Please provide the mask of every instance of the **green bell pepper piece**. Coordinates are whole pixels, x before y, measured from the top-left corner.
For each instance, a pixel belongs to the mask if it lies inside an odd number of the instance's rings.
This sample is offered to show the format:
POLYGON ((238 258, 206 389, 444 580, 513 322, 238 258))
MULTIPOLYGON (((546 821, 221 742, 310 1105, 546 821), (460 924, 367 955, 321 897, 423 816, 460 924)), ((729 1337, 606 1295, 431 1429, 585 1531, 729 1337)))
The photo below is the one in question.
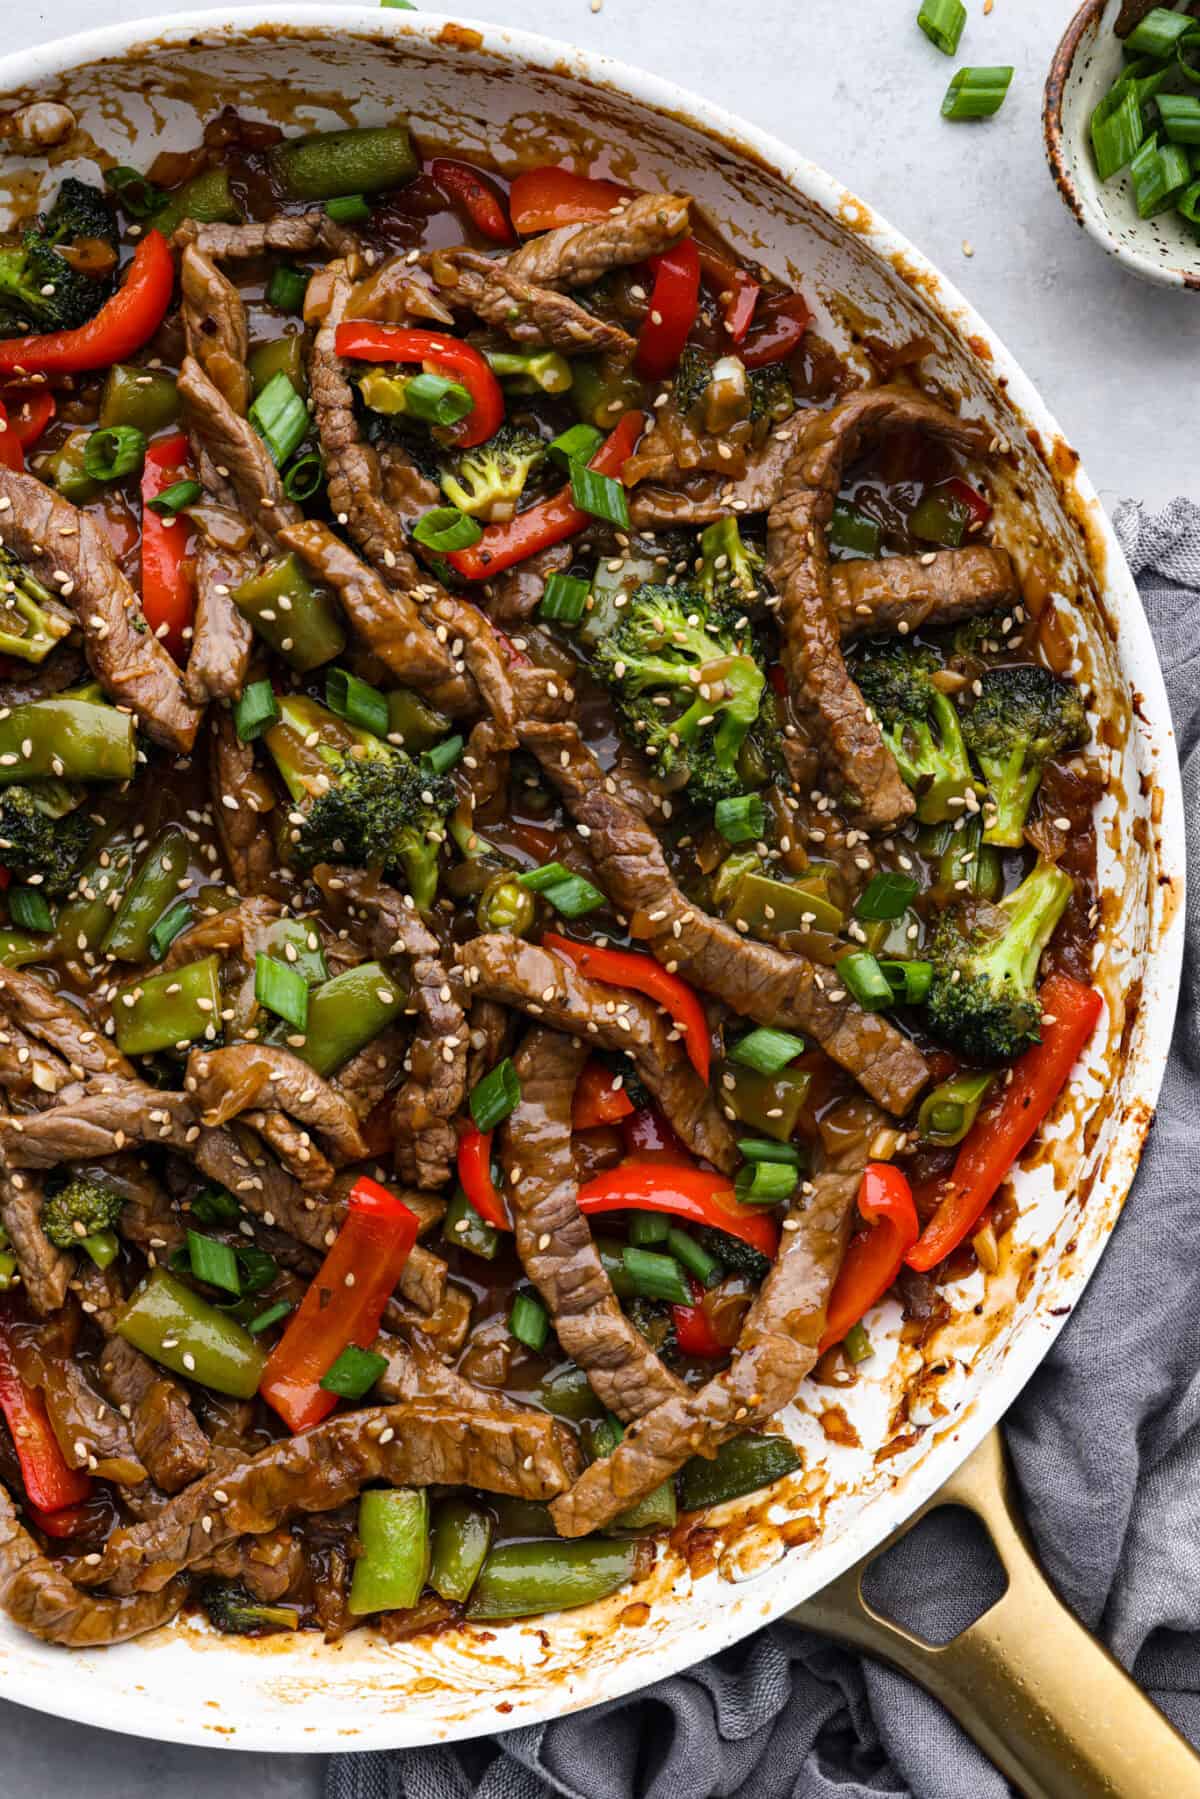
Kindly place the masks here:
POLYGON ((485 350, 484 355, 492 370, 505 384, 508 391, 516 393, 564 393, 572 387, 572 368, 567 359, 558 352, 546 350, 528 352, 485 350))
POLYGON ((394 689, 386 695, 388 707, 388 737, 411 754, 420 753, 443 739, 450 732, 451 722, 449 718, 432 707, 419 695, 407 689, 394 689))
POLYGON ((610 363, 596 357, 583 356, 572 359, 571 394, 576 409, 582 421, 609 432, 625 411, 645 405, 645 392, 640 382, 627 365, 614 360, 610 363))
POLYGON ((12 968, 17 968, 48 959, 52 943, 44 936, 36 936, 27 932, 5 928, 0 930, 0 965, 12 968))
POLYGON ((569 1363, 550 1372, 531 1396, 547 1411, 556 1416, 576 1422, 604 1417, 604 1409, 594 1392, 585 1372, 573 1363, 569 1363))
POLYGON ((383 1031, 405 1009, 407 993, 377 961, 350 968, 311 992, 305 1044, 296 1051, 321 1075, 328 1076, 383 1031))
POLYGON ((0 783, 24 782, 32 778, 54 778, 70 781, 126 781, 136 770, 135 722, 131 716, 111 707, 58 696, 14 706, 0 722, 0 783))
POLYGON ((268 1354, 239 1323, 201 1297, 163 1267, 157 1267, 135 1291, 116 1326, 117 1334, 152 1360, 177 1374, 232 1397, 248 1399, 256 1393, 268 1354))
POLYGON ((445 1600, 462 1603, 468 1599, 490 1547, 493 1527, 491 1517, 481 1507, 461 1498, 448 1498, 438 1507, 433 1532, 428 1584, 445 1600))
POLYGON ((413 179, 419 170, 417 158, 406 125, 328 131, 283 141, 271 151, 272 168, 289 198, 323 200, 349 195, 367 194, 397 187, 413 179))
POLYGON ((102 484, 86 473, 84 455, 90 431, 82 429, 72 431, 56 448, 36 458, 35 467, 39 476, 73 504, 82 505, 93 499, 101 492, 102 484))
POLYGON ((615 1592, 632 1577, 638 1562, 638 1545, 629 1541, 584 1538, 566 1541, 505 1543, 492 1550, 484 1564, 467 1607, 469 1618, 498 1619, 542 1614, 590 1604, 615 1592))
POLYGON ((68 960, 97 949, 112 924, 119 899, 131 879, 132 855, 129 843, 123 836, 107 838, 85 866, 66 900, 59 907, 51 953, 57 958, 68 960))
POLYGON ((738 1120, 759 1134, 784 1143, 793 1136, 811 1086, 811 1074, 804 1070, 784 1069, 775 1076, 763 1075, 748 1066, 727 1060, 720 1067, 719 1094, 722 1105, 733 1110, 738 1120))
POLYGON ((307 398, 308 388, 304 338, 301 332, 289 332, 274 339, 254 345, 250 348, 247 364, 251 379, 253 394, 255 398, 278 372, 285 374, 301 398, 307 398))
POLYGON ((167 372, 124 364, 114 364, 109 370, 102 389, 98 422, 101 428, 128 426, 141 430, 148 438, 177 422, 181 413, 175 377, 167 372))
POLYGON ((279 919, 269 928, 265 938, 265 952, 299 972, 311 988, 319 986, 329 979, 327 966, 319 935, 313 923, 304 918, 288 918, 279 919))
POLYGON ((428 1497, 425 1489, 369 1490, 361 1495, 357 1531, 363 1552, 355 1563, 348 1604, 349 1611, 356 1616, 382 1611, 409 1609, 415 1604, 427 1580, 430 1562, 428 1497))
POLYGON ((693 1457, 684 1464, 679 1476, 679 1502, 682 1510, 690 1511, 721 1504, 765 1487, 803 1466, 801 1458, 786 1437, 749 1434, 724 1443, 715 1458, 693 1457))
POLYGON ((116 996, 113 1007, 116 1046, 129 1057, 170 1049, 206 1037, 213 1037, 220 1026, 220 958, 214 954, 189 964, 145 978, 116 996))
POLYGON ((260 637, 296 671, 304 674, 340 656, 347 639, 336 603, 327 589, 312 585, 293 553, 272 562, 237 587, 233 593, 234 602, 260 637))
POLYGON ((102 945, 104 952, 116 959, 138 963, 148 960, 150 955, 150 936, 157 919, 178 900, 182 882, 186 881, 190 857, 189 842, 180 827, 169 826, 159 833, 149 846, 122 900, 102 945))
POLYGON ((169 238, 184 218, 190 218, 202 223, 239 223, 241 215, 232 195, 228 170, 223 166, 217 165, 199 173, 170 195, 166 205, 152 220, 153 226, 169 238))
POLYGON ((761 873, 750 872, 743 875, 730 894, 725 910, 727 921, 737 924, 744 924, 752 935, 769 940, 788 933, 827 932, 836 936, 845 926, 845 913, 828 898, 824 878, 814 878, 811 872, 794 882, 783 882, 761 873))
POLYGON ((443 1237, 447 1244, 456 1246, 487 1261, 495 1260, 501 1247, 502 1233, 483 1219, 471 1204, 462 1188, 456 1187, 447 1207, 442 1226, 443 1237))

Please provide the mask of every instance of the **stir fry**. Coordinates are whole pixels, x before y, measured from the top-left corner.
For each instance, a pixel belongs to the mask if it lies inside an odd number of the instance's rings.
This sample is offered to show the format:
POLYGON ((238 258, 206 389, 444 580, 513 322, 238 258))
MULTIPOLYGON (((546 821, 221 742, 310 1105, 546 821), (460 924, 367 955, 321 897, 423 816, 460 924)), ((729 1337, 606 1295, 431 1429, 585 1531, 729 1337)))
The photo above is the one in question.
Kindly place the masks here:
POLYGON ((424 156, 402 122, 295 138, 228 110, 145 168, 76 164, 0 247, 0 1400, 0 1607, 30 1632, 72 1647, 120 1641, 199 1606, 219 1632, 345 1631, 367 1618, 390 1636, 584 1605, 644 1575, 679 1516, 761 1491, 801 1465, 777 1420, 808 1382, 868 1378, 876 1305, 898 1303, 915 1335, 947 1319, 953 1282, 999 1265, 1013 1214, 1004 1180, 1064 1088, 1102 1008, 1089 981, 1097 912, 1088 694, 1071 680, 1040 596, 993 531, 993 477, 1008 447, 938 388, 923 345, 866 344, 879 378, 870 384, 821 337, 804 295, 732 250, 690 198, 553 166, 504 177, 453 156, 424 156))

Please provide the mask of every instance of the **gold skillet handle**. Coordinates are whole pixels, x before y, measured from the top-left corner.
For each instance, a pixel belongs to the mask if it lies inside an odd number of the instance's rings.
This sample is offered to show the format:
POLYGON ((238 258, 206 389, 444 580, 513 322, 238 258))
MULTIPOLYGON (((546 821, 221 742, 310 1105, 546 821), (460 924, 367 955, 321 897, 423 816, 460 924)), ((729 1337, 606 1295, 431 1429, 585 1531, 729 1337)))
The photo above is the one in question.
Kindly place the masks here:
POLYGON ((999 1432, 995 1430, 926 1506, 894 1536, 821 1593, 789 1614, 796 1621, 893 1664, 935 1696, 1022 1794, 1041 1799, 1200 1799, 1200 1758, 1118 1664, 1058 1599, 1042 1572, 1025 1528, 999 1432), (870 1563, 927 1513, 953 1503, 973 1512, 985 1526, 1008 1579, 1007 1592, 984 1614, 945 1646, 930 1645, 876 1612, 863 1598, 861 1581, 870 1563))

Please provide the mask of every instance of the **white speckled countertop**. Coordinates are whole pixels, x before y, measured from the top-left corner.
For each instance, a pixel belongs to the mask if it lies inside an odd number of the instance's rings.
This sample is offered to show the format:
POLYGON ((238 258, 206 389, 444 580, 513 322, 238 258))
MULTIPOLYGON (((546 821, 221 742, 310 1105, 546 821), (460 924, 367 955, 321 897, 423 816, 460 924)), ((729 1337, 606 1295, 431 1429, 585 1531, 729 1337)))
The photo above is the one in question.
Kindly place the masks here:
MULTIPOLYGON (((951 66, 914 27, 917 0, 847 0, 832 9, 811 0, 755 0, 752 7, 730 7, 726 0, 607 0, 593 13, 590 0, 470 0, 462 15, 522 25, 642 64, 752 119, 828 168, 887 216, 959 284, 1023 364, 1074 444, 1107 505, 1130 493, 1158 505, 1200 478, 1194 408, 1182 402, 1181 387, 1200 356, 1200 297, 1145 286, 1107 260, 1066 215, 1045 167, 1040 130, 1041 89, 1054 47, 1076 0, 998 0, 984 19, 981 0, 968 0, 971 20, 959 60, 1016 65, 1005 111, 985 126, 947 126, 938 109, 951 66)), ((140 1799, 179 1792, 193 1799, 225 1799, 230 1790, 266 1799, 319 1794, 324 1774, 321 1758, 240 1756, 138 1741, 48 1719, 0 1701, 0 1730, 5 1746, 0 1794, 14 1799, 57 1799, 64 1791, 96 1799, 140 1799)), ((4 50, 118 19, 182 10, 162 0, 36 0, 6 9, 4 50)), ((450 6, 431 3, 428 10, 453 16, 450 6)))

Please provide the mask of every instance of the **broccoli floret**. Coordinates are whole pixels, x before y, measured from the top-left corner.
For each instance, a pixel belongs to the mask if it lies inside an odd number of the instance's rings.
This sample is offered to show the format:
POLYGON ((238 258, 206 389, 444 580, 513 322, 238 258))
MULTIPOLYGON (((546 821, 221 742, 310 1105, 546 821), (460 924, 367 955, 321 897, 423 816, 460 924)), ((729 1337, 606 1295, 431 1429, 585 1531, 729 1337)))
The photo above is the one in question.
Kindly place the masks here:
POLYGON ((52 1244, 62 1250, 82 1248, 100 1268, 108 1267, 118 1252, 118 1243, 113 1229, 121 1213, 125 1197, 115 1189, 82 1176, 76 1176, 44 1201, 41 1216, 42 1229, 52 1244))
POLYGON ((620 623, 597 647, 596 667, 614 693, 622 721, 663 779, 687 788, 689 798, 706 805, 744 790, 738 767, 739 753, 759 714, 765 683, 764 672, 751 654, 748 636, 735 632, 733 620, 719 610, 710 610, 695 590, 647 584, 637 588, 620 614, 620 623))
POLYGON ((943 664, 934 649, 899 640, 865 645, 856 658, 851 672, 876 719, 907 785, 917 794, 916 818, 922 823, 940 823, 957 816, 974 781, 957 709, 932 680, 943 664))
POLYGON ((97 312, 112 289, 108 271, 97 277, 59 252, 97 242, 112 252, 111 264, 115 266, 117 238, 113 216, 101 191, 71 177, 63 181, 50 212, 24 233, 19 244, 0 250, 0 335, 67 330, 81 326, 97 312))
POLYGON ((31 663, 40 663, 72 628, 74 620, 6 545, 0 544, 0 654, 10 655, 31 663))
POLYGON ((304 871, 325 860, 381 869, 391 879, 403 873, 416 906, 424 913, 433 905, 438 881, 438 852, 445 835, 445 818, 457 802, 453 783, 447 776, 430 773, 403 750, 344 722, 318 703, 297 694, 280 698, 281 723, 268 732, 265 742, 298 810, 289 823, 288 853, 293 864, 304 871))
POLYGON ((791 381, 783 364, 777 363, 748 371, 747 377, 751 403, 750 418, 755 423, 764 419, 776 423, 789 416, 795 409, 795 396, 791 381))
POLYGON ((546 458, 546 446, 536 433, 507 422, 485 443, 464 451, 440 474, 441 486, 448 499, 463 512, 493 522, 512 518, 529 476, 546 458))
POLYGON ((0 861, 20 880, 27 881, 35 875, 44 893, 55 894, 68 890, 88 848, 95 826, 81 807, 82 792, 62 782, 49 779, 0 788, 0 861))
POLYGON ((701 1226, 695 1232, 702 1246, 721 1263, 727 1272, 741 1274, 759 1285, 771 1268, 770 1260, 742 1239, 709 1226, 701 1226))
POLYGON ((1078 690, 1038 665, 994 669, 982 677, 982 694, 963 722, 964 738, 987 780, 990 796, 984 841, 1003 847, 1021 847, 1024 826, 1046 762, 1083 746, 1090 738, 1085 708, 1078 690))
POLYGON ((769 597, 770 589, 764 574, 764 556, 760 546, 743 541, 736 516, 730 515, 716 521, 701 532, 699 541, 701 553, 700 587, 708 609, 728 609, 734 617, 769 597))
POLYGON ((951 653, 957 660, 978 664, 987 654, 997 652, 1004 642, 1005 634, 1001 627, 1005 614, 994 612, 962 620, 953 628, 950 640, 951 653))
POLYGON ((695 346, 687 345, 681 354, 673 380, 672 392, 675 408, 682 413, 688 413, 700 401, 711 379, 713 364, 713 358, 695 346))
POLYGON ((715 359, 694 346, 687 346, 681 356, 673 381, 674 405, 680 413, 694 413, 703 403, 707 428, 716 429, 729 418, 730 411, 755 423, 777 423, 795 410, 795 397, 790 379, 782 364, 769 365, 761 369, 747 370, 735 354, 715 359), (724 396, 716 400, 708 391, 714 382, 727 390, 724 396), (707 416, 714 405, 716 417, 707 416), (734 405, 740 392, 740 405, 734 405))
POLYGON ((995 907, 983 902, 959 905, 941 914, 928 953, 934 969, 927 1004, 930 1028, 971 1059, 985 1062, 1008 1061, 1039 1040, 1041 1011, 1036 985, 1040 959, 1075 889, 1071 876, 1043 858, 1013 892, 995 907))
POLYGON ((237 1582, 207 1582, 201 1592, 201 1602, 211 1624, 221 1633, 248 1636, 260 1636, 275 1630, 296 1630, 299 1626, 300 1616, 297 1607, 285 1605, 270 1605, 255 1599, 246 1587, 237 1582))

